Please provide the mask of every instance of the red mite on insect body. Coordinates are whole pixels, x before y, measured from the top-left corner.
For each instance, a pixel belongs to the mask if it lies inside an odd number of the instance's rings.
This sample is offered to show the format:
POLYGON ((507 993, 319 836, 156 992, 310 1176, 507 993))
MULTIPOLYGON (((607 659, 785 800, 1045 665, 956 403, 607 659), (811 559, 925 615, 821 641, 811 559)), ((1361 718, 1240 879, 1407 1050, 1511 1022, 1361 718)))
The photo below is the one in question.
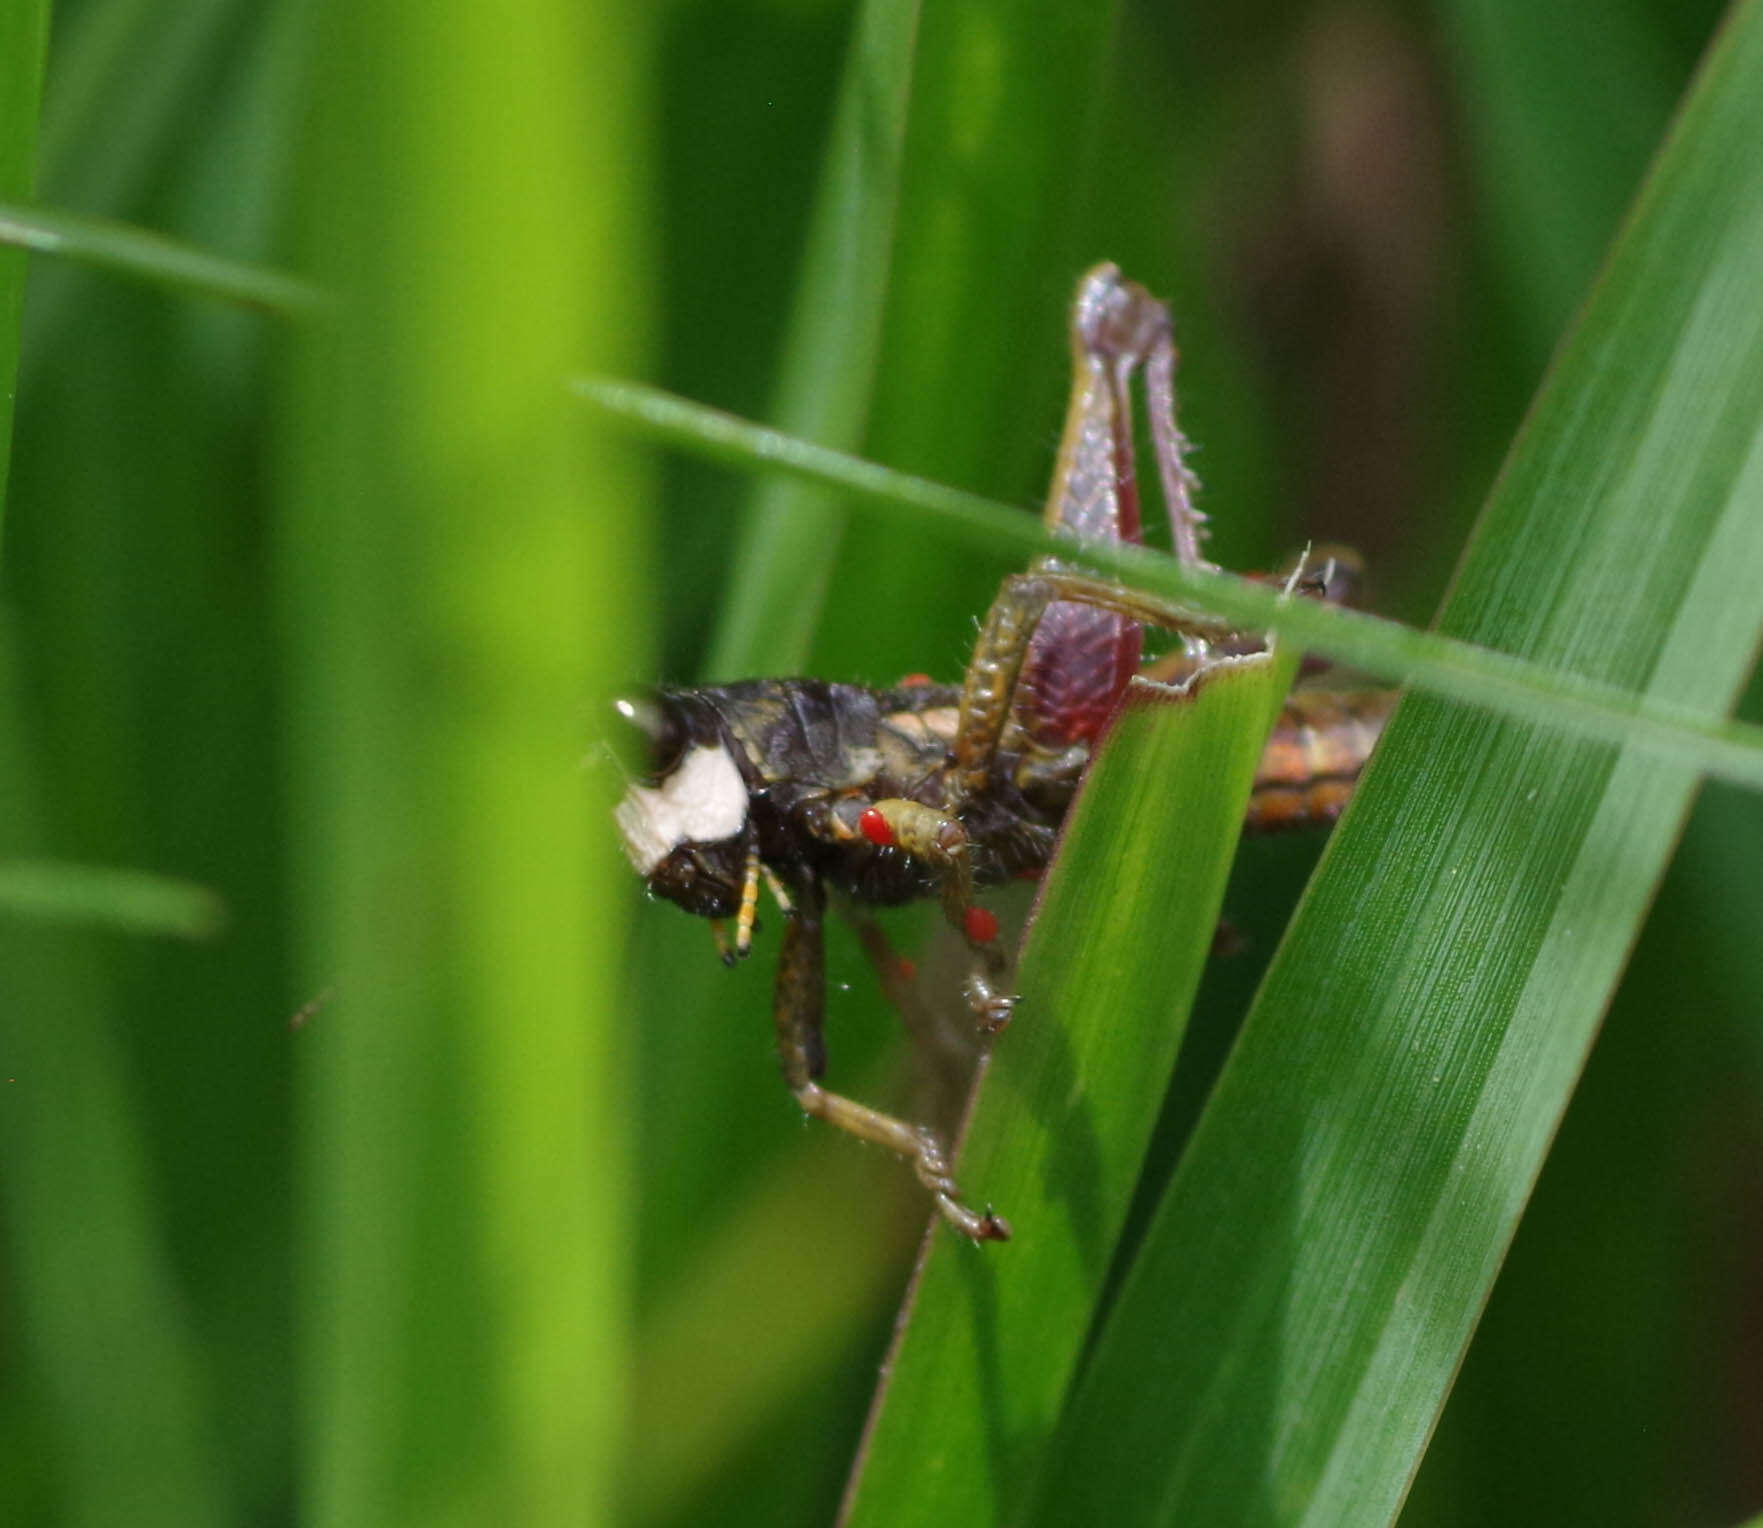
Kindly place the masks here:
MULTIPOLYGON (((938 1134, 825 1089, 823 924, 830 892, 854 907, 936 897, 971 955, 965 998, 981 1031, 998 1032, 1012 1015, 997 917, 975 901, 975 890, 1044 871, 1084 770, 1139 666, 1145 624, 1180 634, 1183 649, 1142 671, 1167 680, 1194 676, 1213 655, 1256 651, 1259 638, 1081 570, 1081 540, 1141 540, 1129 382, 1143 370, 1154 451, 1177 558, 1200 567, 1203 524, 1175 415, 1175 349, 1167 309, 1106 264, 1081 278, 1071 317, 1073 382, 1045 523, 1073 540, 1072 559, 1045 557, 1002 583, 960 685, 938 685, 918 673, 883 691, 813 679, 756 680, 699 689, 667 688, 619 703, 620 713, 646 735, 650 771, 630 785, 615 814, 630 859, 653 893, 714 920, 736 920, 730 961, 750 951, 761 883, 777 902, 784 926, 774 994, 775 1030, 783 1077, 803 1111, 907 1157, 942 1216, 975 1241, 1009 1239, 1007 1221, 965 1204, 938 1134)), ((1391 697, 1298 690, 1289 698, 1262 759, 1246 830, 1333 820, 1379 735, 1391 697)), ((1309 562, 1282 584, 1310 597, 1340 598, 1354 566, 1343 554, 1309 562)), ((893 957, 871 925, 859 927, 890 992, 899 992, 911 963, 893 957)))

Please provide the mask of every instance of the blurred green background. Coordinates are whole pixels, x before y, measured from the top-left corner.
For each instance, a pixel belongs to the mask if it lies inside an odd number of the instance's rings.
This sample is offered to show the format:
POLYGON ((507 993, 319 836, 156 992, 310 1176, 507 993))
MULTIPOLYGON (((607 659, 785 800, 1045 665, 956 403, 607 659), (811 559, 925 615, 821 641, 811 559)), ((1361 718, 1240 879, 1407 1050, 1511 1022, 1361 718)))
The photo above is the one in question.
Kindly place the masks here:
MULTIPOLYGON (((1182 409, 1225 565, 1267 567, 1310 538, 1349 542, 1367 556, 1375 609, 1424 625, 1508 443, 1721 13, 1703 0, 1540 8, 1513 0, 1102 5, 982 1, 859 17, 844 0, 713 0, 537 6, 516 22, 445 4, 374 9, 82 0, 55 9, 43 83, 35 198, 315 278, 342 306, 312 325, 31 256, 0 572, 0 851, 161 872, 213 889, 227 910, 219 933, 188 941, 9 917, 0 927, 0 1522, 822 1522, 833 1514, 922 1217, 907 1173, 800 1121, 776 1082, 767 1015, 769 948, 730 975, 698 924, 643 899, 607 850, 602 771, 584 769, 610 686, 738 668, 883 682, 916 669, 953 677, 1006 560, 964 543, 787 513, 777 488, 684 458, 643 456, 561 388, 570 374, 622 373, 1033 509, 1057 446, 1067 296, 1080 268, 1107 256, 1173 303, 1183 355, 1182 409), (839 92, 865 47, 892 93, 839 92)), ((1715 786, 1700 802, 1406 1508, 1404 1522, 1729 1523, 1763 1506, 1763 808, 1715 786)), ((1317 849, 1297 839, 1246 845, 1226 909, 1249 945, 1210 975, 1158 1145, 1171 1161, 1317 849)), ((853 947, 834 946, 833 1068, 861 1098, 910 1096, 895 1029, 853 947)), ((33 120, 26 27, 4 109, 33 120)), ((10 199, 30 195, 28 137, 13 133, 10 199)))

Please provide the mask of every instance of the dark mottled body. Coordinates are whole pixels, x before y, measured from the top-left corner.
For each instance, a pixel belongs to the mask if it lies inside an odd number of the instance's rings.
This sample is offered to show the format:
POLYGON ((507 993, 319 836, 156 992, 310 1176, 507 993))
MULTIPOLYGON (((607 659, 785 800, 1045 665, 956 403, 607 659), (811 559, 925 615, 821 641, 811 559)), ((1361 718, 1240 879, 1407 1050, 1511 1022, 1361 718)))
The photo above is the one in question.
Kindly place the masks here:
MULTIPOLYGON (((1059 826, 1088 765, 1088 744, 1049 749, 1030 742, 1021 753, 1001 760, 986 791, 961 795, 953 771, 961 691, 950 685, 914 684, 881 690, 808 678, 750 680, 724 686, 660 691, 659 702, 682 722, 685 742, 725 747, 739 771, 749 798, 749 836, 738 843, 682 846, 696 860, 690 877, 700 893, 691 910, 723 918, 736 914, 747 844, 755 842, 762 862, 791 885, 806 875, 870 905, 894 905, 937 895, 944 880, 938 867, 898 845, 880 845, 839 826, 842 805, 888 799, 913 801, 957 816, 967 835, 973 882, 983 887, 1041 871, 1049 864, 1059 826)), ((1346 693, 1299 691, 1286 702, 1263 757, 1244 828, 1261 832, 1332 821, 1350 796, 1355 778, 1377 740, 1393 698, 1388 692, 1346 693)), ((684 901, 665 867, 650 877, 662 893, 684 901)))
POLYGON ((960 690, 952 686, 917 684, 881 690, 808 678, 745 681, 725 686, 662 691, 662 702, 691 717, 694 742, 721 741, 734 757, 747 789, 762 862, 787 878, 802 869, 865 903, 892 905, 936 895, 943 880, 936 867, 898 847, 839 835, 834 811, 842 801, 899 799, 957 813, 968 834, 974 882, 986 886, 1046 867, 1060 821, 1081 777, 1088 750, 1076 751, 1055 771, 1039 763, 1033 803, 1022 793, 1011 770, 1001 770, 994 789, 957 802, 952 779, 954 741, 959 718, 960 690))

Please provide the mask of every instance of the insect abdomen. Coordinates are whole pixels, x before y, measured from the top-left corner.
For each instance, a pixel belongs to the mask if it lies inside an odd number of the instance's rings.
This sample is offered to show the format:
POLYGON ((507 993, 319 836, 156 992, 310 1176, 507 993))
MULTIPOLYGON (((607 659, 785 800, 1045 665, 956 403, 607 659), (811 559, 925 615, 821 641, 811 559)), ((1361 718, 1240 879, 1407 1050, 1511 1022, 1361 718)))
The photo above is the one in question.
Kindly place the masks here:
POLYGON ((1394 691, 1335 692, 1299 690, 1287 698, 1260 762, 1245 821, 1245 831, 1264 832, 1331 823, 1340 815, 1397 699, 1394 691))

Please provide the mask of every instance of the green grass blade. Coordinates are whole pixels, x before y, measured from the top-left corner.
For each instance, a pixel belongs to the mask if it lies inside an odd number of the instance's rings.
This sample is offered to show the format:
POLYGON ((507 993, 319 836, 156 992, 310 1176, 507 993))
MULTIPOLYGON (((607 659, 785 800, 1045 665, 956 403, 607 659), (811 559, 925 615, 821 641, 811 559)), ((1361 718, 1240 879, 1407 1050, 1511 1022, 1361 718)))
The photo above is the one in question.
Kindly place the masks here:
MULTIPOLYGON (((52 1493, 60 1520, 75 1524, 216 1525, 231 1519, 226 1478, 217 1469, 201 1392, 199 1347, 156 1218, 148 1143, 108 1002, 111 993, 92 947, 66 930, 14 925, 0 920, 0 1056, 4 1056, 4 1107, 0 1107, 0 1209, 8 1239, 7 1280, 18 1362, 7 1365, 52 1460, 9 1458, 0 1514, 18 1510, 19 1491, 52 1493)), ((0 649, 0 855, 8 855, 13 907, 69 891, 64 869, 23 859, 41 853, 44 837, 39 764, 26 750, 30 735, 10 644, 0 649)), ((48 6, 26 2, 0 8, 0 200, 31 195, 48 6)), ((9 249, 0 253, 0 499, 5 502, 26 254, 9 249)), ((115 912, 114 882, 101 895, 115 912)))
POLYGON ((1009 1247, 977 1249, 943 1227, 934 1228, 851 1488, 846 1521, 854 1525, 955 1521, 972 1524, 1014 1521, 1092 1320, 1205 961, 1265 733, 1292 674, 1292 664, 1261 657, 1216 670, 1190 695, 1132 706, 1122 714, 1074 809, 1023 954, 1020 1012, 992 1059, 958 1169, 969 1198, 992 1202, 1011 1221, 1016 1239, 1009 1247), (1192 812, 1170 812, 1170 801, 1194 800, 1192 812))
MULTIPOLYGON (((867 0, 855 24, 789 330, 774 416, 782 428, 827 445, 856 448, 867 427, 880 347, 919 9, 918 0, 867 0)), ((799 480, 773 479, 761 484, 747 510, 728 585, 730 596, 707 664, 708 678, 723 679, 801 669, 820 618, 841 530, 831 501, 799 480)))
POLYGON ((633 362, 644 305, 631 168, 645 157, 639 96, 646 32, 643 7, 540 3, 509 11, 425 0, 385 7, 330 6, 313 71, 319 93, 302 220, 316 274, 348 303, 301 351, 287 457, 293 510, 283 543, 302 929, 308 990, 335 984, 336 997, 301 1030, 306 1126, 306 1463, 310 1520, 338 1524, 433 1520, 577 1524, 610 1518, 620 1457, 629 1234, 622 1007, 615 996, 629 872, 613 863, 608 800, 579 769, 588 703, 641 666, 643 484, 630 457, 574 420, 558 380, 583 359, 633 362))
POLYGON ((113 207, 132 204, 155 173, 163 169, 166 154, 185 129, 191 96, 230 40, 229 33, 251 9, 239 0, 198 0, 169 12, 148 0, 119 0, 112 4, 69 12, 58 20, 55 69, 45 102, 42 144, 42 184, 47 194, 78 207, 113 207))
POLYGON ((1663 131, 1672 105, 1672 86, 1655 36, 1661 19, 1635 0, 1618 0, 1593 8, 1529 6, 1518 0, 1449 0, 1439 8, 1452 45, 1442 55, 1471 104, 1464 113, 1474 150, 1471 160, 1491 232, 1517 288, 1532 350, 1545 355, 1559 333, 1561 317, 1576 308, 1595 272, 1610 230, 1633 193, 1638 170, 1663 131), (1587 121, 1600 124, 1597 133, 1575 129, 1587 121), (1553 152, 1535 152, 1545 142, 1553 152))
MULTIPOLYGON (((1648 757, 1412 699, 1403 708, 1286 941, 1109 1320, 1046 1469, 1035 1522, 1085 1521, 1104 1507, 1111 1523, 1383 1523, 1398 1510, 1687 809, 1694 774, 1648 757)), ((1763 256, 1763 5, 1735 11, 1497 487, 1444 617, 1445 630, 1716 715, 1732 703, 1757 649, 1763 556, 1763 314, 1754 302, 1763 256)))
POLYGON ((161 285, 294 316, 309 314, 324 306, 324 296, 308 283, 263 267, 224 258, 167 237, 111 221, 45 208, 0 201, 0 244, 58 256, 161 285))
MULTIPOLYGON (((216 89, 216 77, 228 61, 228 54, 254 26, 268 25, 268 13, 235 0, 197 0, 168 9, 151 0, 117 0, 98 6, 63 9, 56 22, 52 70, 45 93, 38 192, 47 202, 78 211, 111 212, 126 208, 139 217, 141 206, 176 182, 186 163, 185 136, 191 128, 191 102, 216 89)), ((33 286, 32 333, 65 331, 84 294, 78 284, 52 268, 33 286)), ((204 100, 205 130, 216 132, 222 106, 212 96, 204 100)))
MULTIPOLYGON (((1075 278, 1091 251, 1081 217, 1094 168, 1100 98, 1120 8, 1116 0, 974 0, 959 7, 927 6, 923 20, 883 352, 866 455, 941 482, 988 493, 1019 506, 1039 506, 1054 456, 1045 421, 1056 418, 1065 378, 1064 316, 1075 278)), ((985 607, 997 574, 991 563, 927 555, 908 523, 854 523, 843 543, 834 583, 843 607, 863 610, 863 621, 829 622, 815 648, 815 672, 880 675, 873 665, 892 659, 931 672, 959 661, 971 639, 970 614, 985 607)))
MULTIPOLYGON (((1697 715, 1666 695, 1645 696, 1596 677, 1546 667, 1505 652, 1312 601, 1284 599, 1264 584, 1188 571, 1170 558, 1135 547, 1095 545, 1085 548, 1085 560, 1128 583, 1231 619, 1246 629, 1271 629, 1309 650, 1390 680, 1599 739, 1634 744, 1665 758, 1754 789, 1763 788, 1763 727, 1697 715)), ((657 439, 735 466, 772 469, 843 488, 855 500, 891 517, 901 512, 1027 556, 1049 551, 1070 553, 1028 517, 982 497, 859 460, 635 383, 583 378, 573 384, 576 394, 657 439)))
POLYGON ((122 931, 201 939, 212 935, 219 929, 225 913, 219 898, 211 890, 188 882, 131 869, 42 860, 0 859, 0 914, 48 922, 93 924, 122 931))
MULTIPOLYGON (((0 920, 0 1049, 5 1107, 0 1108, 0 1207, 9 1241, 9 1288, 20 1335, 16 1370, 54 1457, 46 1465, 63 1521, 79 1524, 220 1525, 233 1519, 226 1474, 219 1469, 201 1385, 201 1346, 157 1217, 149 1140, 118 1031, 109 976, 87 937, 8 918, 0 920)), ((27 735, 10 651, 0 650, 0 851, 16 866, 40 849, 40 788, 24 746, 27 735)), ((0 1489, 0 1507, 12 1506, 9 1480, 0 1489)))
MULTIPOLYGON (((632 1404, 632 1437, 642 1440, 632 1458, 629 1500, 636 1521, 649 1522, 686 1514, 724 1463, 754 1445, 787 1409, 789 1400, 836 1355, 843 1357, 876 1314, 898 1300, 902 1262, 922 1235, 924 1200, 897 1162, 884 1154, 851 1149, 817 1131, 803 1133, 743 1195, 740 1208, 707 1239, 688 1272, 639 1331, 632 1404), (777 1249, 797 1247, 802 1225, 837 1227, 836 1254, 820 1249, 811 1280, 795 1279, 777 1249)), ((849 1089, 858 1098, 880 1098, 887 1078, 876 1068, 849 1089)))
MULTIPOLYGON (((204 1383, 204 1351, 159 1219, 147 1134, 127 1058, 108 1024, 102 965, 87 942, 65 930, 48 931, 0 924, 0 975, 7 997, 0 1014, 6 1107, 0 1110, 0 1202, 8 1229, 11 1315, 23 1328, 9 1377, 22 1383, 42 1439, 52 1445, 53 1457, 30 1462, 53 1482, 58 1521, 98 1526, 123 1521, 164 1528, 237 1522, 228 1475, 215 1451, 204 1383)), ((21 1482, 10 1479, 0 1489, 0 1504, 9 1504, 21 1482)))
MULTIPOLYGON (((35 182, 37 132, 45 47, 48 33, 48 8, 46 0, 8 5, 0 17, 0 202, 29 197, 35 182)), ((0 250, 0 379, 5 383, 0 388, 0 526, 4 525, 4 511, 13 433, 14 378, 17 370, 26 263, 24 253, 0 250)))

